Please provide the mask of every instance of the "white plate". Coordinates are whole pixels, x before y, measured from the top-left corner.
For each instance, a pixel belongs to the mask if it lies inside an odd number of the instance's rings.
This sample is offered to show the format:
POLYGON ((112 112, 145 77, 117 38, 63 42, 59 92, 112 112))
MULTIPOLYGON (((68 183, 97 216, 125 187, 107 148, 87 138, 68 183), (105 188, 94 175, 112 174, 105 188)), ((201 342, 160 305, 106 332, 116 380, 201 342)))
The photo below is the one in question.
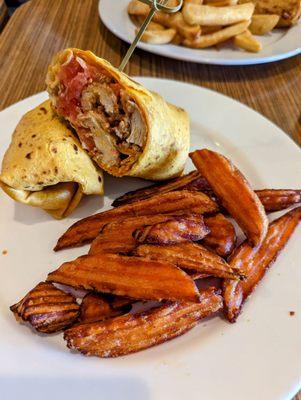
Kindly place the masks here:
MULTIPOLYGON (((258 53, 251 53, 235 48, 230 43, 217 48, 201 49, 193 49, 169 44, 165 45, 152 45, 140 42, 138 47, 149 52, 168 57, 180 60, 209 64, 228 65, 248 65, 264 63, 281 60, 301 53, 301 22, 290 29, 279 29, 259 38, 263 45, 263 49, 258 53)), ((127 13, 127 6, 130 0, 99 0, 99 14, 102 21, 107 28, 118 37, 126 42, 131 43, 135 36, 135 27, 127 13)))
MULTIPOLYGON (((163 345, 126 357, 115 359, 87 358, 78 354, 73 354, 66 348, 61 334, 46 337, 32 333, 28 327, 17 324, 8 308, 62 262, 84 253, 87 247, 55 253, 51 250, 59 235, 77 219, 95 212, 101 207, 103 201, 96 198, 85 199, 72 217, 62 221, 55 221, 40 210, 15 203, 1 192, 0 196, 0 260, 1 276, 0 297, 0 376, 1 400, 22 398, 29 399, 53 399, 53 390, 58 398, 132 400, 200 399, 249 400, 290 400, 300 385, 301 370, 300 357, 301 300, 300 296, 301 264, 300 244, 301 232, 300 227, 245 307, 243 313, 236 324, 232 325, 218 317, 205 321, 185 335, 163 345), (291 310, 297 311, 294 317, 288 316, 291 310), (1 255, 3 249, 8 249, 8 255, 1 255)), ((300 188, 301 157, 299 149, 287 136, 274 125, 250 109, 228 98, 214 92, 194 86, 166 80, 144 78, 138 80, 149 88, 158 91, 168 100, 186 109, 191 116, 192 139, 191 149, 206 147, 217 150, 231 157, 247 176, 256 188, 271 187, 300 188)), ((40 103, 47 96, 43 93, 22 101, 1 112, 0 158, 8 145, 12 131, 23 113, 40 103)), ((109 206, 114 197, 142 185, 140 180, 110 178, 106 176, 104 208, 109 206)), ((190 162, 186 170, 193 168, 190 162)))

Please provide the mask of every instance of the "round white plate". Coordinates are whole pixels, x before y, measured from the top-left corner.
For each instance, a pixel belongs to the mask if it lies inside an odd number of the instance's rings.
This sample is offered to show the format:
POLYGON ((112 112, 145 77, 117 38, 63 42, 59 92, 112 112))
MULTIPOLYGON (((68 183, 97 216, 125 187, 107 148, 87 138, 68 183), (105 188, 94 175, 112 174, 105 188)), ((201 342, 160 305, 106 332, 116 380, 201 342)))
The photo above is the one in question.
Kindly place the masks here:
MULTIPOLYGON (((0 376, 1 400, 21 398, 40 399, 53 399, 53 390, 58 398, 128 400, 205 399, 242 400, 290 400, 299 387, 301 374, 300 351, 301 308, 300 287, 301 278, 300 227, 296 231, 290 242, 247 303, 237 323, 232 325, 219 317, 204 321, 186 335, 164 344, 136 354, 116 359, 88 358, 78 354, 72 354, 66 347, 61 334, 44 337, 33 333, 29 328, 16 323, 9 307, 60 264, 86 252, 88 247, 54 253, 52 249, 57 239, 74 221, 108 207, 116 196, 145 184, 142 180, 112 178, 105 176, 105 198, 86 198, 72 216, 62 221, 56 221, 40 210, 16 203, 0 192, 0 261, 1 275, 0 296, 0 376), (296 311, 295 317, 289 316, 289 311, 296 311), (8 251, 7 255, 1 255, 3 249, 8 251)), ((150 89, 159 91, 167 100, 187 109, 191 119, 192 141, 191 150, 206 147, 219 151, 230 157, 241 169, 256 188, 271 187, 300 188, 301 153, 297 146, 277 127, 250 109, 226 97, 206 89, 172 81, 144 78, 138 78, 140 82, 150 89)), ((22 115, 46 98, 46 93, 41 93, 17 103, 0 113, 0 159, 9 143, 12 131, 22 115)), ((193 168, 188 162, 187 171, 193 168)))
MULTIPOLYGON (((239 49, 230 44, 221 45, 218 49, 214 48, 204 49, 192 49, 180 46, 170 44, 164 45, 151 45, 146 43, 140 42, 138 47, 149 52, 168 57, 180 60, 209 64, 228 65, 248 65, 264 63, 281 60, 301 53, 301 22, 290 29, 279 29, 259 38, 263 45, 263 49, 258 53, 250 53, 239 49)), ((102 21, 107 28, 114 34, 121 39, 131 44, 135 36, 135 27, 127 13, 127 6, 130 0, 99 0, 99 14, 102 21)))

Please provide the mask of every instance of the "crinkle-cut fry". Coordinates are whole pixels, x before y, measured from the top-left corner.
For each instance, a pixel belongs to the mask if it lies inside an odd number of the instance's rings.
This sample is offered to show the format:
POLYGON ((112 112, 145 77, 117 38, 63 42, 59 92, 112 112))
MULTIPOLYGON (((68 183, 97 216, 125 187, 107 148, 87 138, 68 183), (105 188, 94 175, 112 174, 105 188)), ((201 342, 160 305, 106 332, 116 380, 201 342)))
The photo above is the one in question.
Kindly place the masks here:
POLYGON ((153 197, 154 195, 166 193, 173 191, 180 190, 197 191, 201 191, 211 189, 207 181, 201 176, 199 172, 195 170, 185 175, 167 182, 162 183, 158 184, 157 183, 137 190, 128 192, 114 200, 112 204, 113 207, 122 206, 120 205, 129 204, 139 200, 144 200, 153 197))
POLYGON ((191 159, 199 171, 207 180, 223 206, 237 222, 246 235, 251 245, 257 246, 264 240, 268 227, 268 220, 263 206, 258 197, 251 188, 247 180, 237 168, 227 158, 220 154, 207 149, 203 149, 194 152, 190 154, 191 159))
POLYGON ((199 293, 192 279, 184 272, 169 262, 160 262, 138 257, 129 257, 111 254, 100 253, 95 255, 82 256, 73 261, 64 263, 60 268, 49 274, 47 280, 53 282, 69 285, 76 288, 82 288, 104 293, 110 293, 135 299, 148 300, 159 300, 188 301, 199 302, 199 293))
POLYGON ((104 225, 110 222, 115 222, 129 217, 147 215, 163 214, 167 213, 172 214, 181 214, 194 213, 198 214, 215 213, 218 209, 218 205, 211 199, 203 193, 197 192, 192 192, 184 191, 175 191, 163 194, 159 194, 149 199, 142 200, 142 201, 122 206, 100 213, 91 216, 83 219, 73 224, 59 240, 54 250, 60 250, 67 247, 78 246, 91 241, 97 236, 104 225))
POLYGON ((237 238, 235 230, 233 224, 222 214, 220 213, 216 215, 211 217, 206 217, 204 221, 211 232, 202 240, 202 244, 210 248, 220 256, 225 258, 231 254, 235 247, 237 238))
POLYGON ((142 216, 129 218, 116 222, 105 225, 99 235, 93 241, 90 248, 89 254, 96 254, 101 252, 112 253, 114 254, 119 253, 125 254, 131 252, 136 246, 136 241, 132 234, 138 229, 146 225, 152 225, 167 221, 173 218, 173 216, 168 214, 160 214, 156 215, 142 216))
POLYGON ((241 311, 243 305, 245 301, 252 292, 263 277, 266 271, 275 260, 288 241, 299 222, 301 217, 301 208, 299 207, 289 212, 270 224, 266 237, 262 244, 257 247, 253 248, 246 242, 242 243, 233 254, 231 257, 230 264, 233 268, 238 267, 246 276, 245 281, 229 280, 225 280, 223 286, 223 293, 225 309, 225 315, 230 322, 235 322, 241 311))
POLYGON ((79 306, 76 302, 76 299, 71 295, 66 293, 61 290, 56 288, 53 284, 42 282, 36 286, 21 300, 16 304, 10 307, 17 320, 22 320, 29 323, 36 331, 43 333, 54 333, 70 326, 77 320, 79 313, 79 306))
POLYGON ((276 26, 280 19, 279 15, 258 14, 254 14, 252 17, 250 26, 249 27, 250 32, 255 35, 264 35, 273 30, 276 26))
POLYGON ((210 288, 200 293, 200 303, 168 303, 142 313, 130 314, 101 322, 79 325, 70 329, 65 332, 64 337, 70 349, 77 350, 85 355, 103 357, 117 357, 140 351, 153 346, 160 344, 183 334, 194 327, 200 320, 217 312, 222 308, 222 298, 214 288, 210 288))
POLYGON ((183 42, 184 46, 195 48, 205 48, 213 46, 226 41, 239 34, 245 31, 248 27, 250 23, 250 20, 244 21, 224 28, 218 31, 208 34, 202 35, 197 38, 193 40, 185 39, 183 42))
POLYGON ((262 49, 262 43, 253 36, 250 31, 246 30, 246 31, 240 34, 235 36, 233 40, 234 45, 246 51, 256 53, 261 51, 262 49))
POLYGON ((262 190, 256 190, 256 193, 264 206, 266 211, 269 212, 280 211, 290 207, 301 202, 301 190, 287 189, 264 189, 262 190))
POLYGON ((133 253, 136 256, 143 257, 163 262, 170 262, 186 270, 192 270, 215 277, 222 278, 239 279, 241 276, 240 270, 230 267, 228 263, 216 254, 210 251, 203 246, 188 242, 175 245, 164 246, 152 245, 141 245, 136 248, 133 253))
MULTIPOLYGON (((171 42, 174 38, 175 37, 177 32, 176 30, 171 28, 172 29, 156 30, 151 30, 147 29, 143 34, 141 38, 142 41, 151 44, 158 45, 167 44, 171 42)), ((137 34, 138 33, 138 29, 137 28, 136 33, 137 34)))
POLYGON ((102 321, 106 319, 111 318, 127 313, 131 308, 131 304, 129 303, 118 308, 112 306, 108 298, 102 294, 96 293, 88 293, 84 297, 80 306, 80 316, 79 321, 82 323, 87 323, 99 321, 102 321))
POLYGON ((133 235, 137 242, 142 243, 165 245, 173 244, 190 241, 200 241, 210 232, 207 226, 205 225, 203 217, 200 215, 191 214, 186 216, 176 216, 166 221, 155 224, 142 227, 136 230, 133 235))
POLYGON ((197 24, 202 26, 219 25, 225 26, 239 23, 240 22, 250 20, 253 14, 255 6, 252 2, 244 4, 225 7, 217 7, 206 5, 185 4, 182 11, 184 19, 188 24, 193 25, 197 24))

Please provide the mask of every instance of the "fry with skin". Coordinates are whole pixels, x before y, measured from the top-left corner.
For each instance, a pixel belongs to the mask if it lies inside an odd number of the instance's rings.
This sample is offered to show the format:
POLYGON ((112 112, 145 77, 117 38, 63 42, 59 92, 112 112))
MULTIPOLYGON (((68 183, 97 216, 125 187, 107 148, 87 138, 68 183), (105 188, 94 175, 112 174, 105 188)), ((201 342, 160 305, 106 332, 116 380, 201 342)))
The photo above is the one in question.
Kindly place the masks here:
POLYGON ((263 206, 258 197, 251 188, 247 180, 237 168, 227 158, 220 154, 206 149, 202 149, 194 152, 190 154, 191 159, 199 171, 207 180, 223 206, 236 221, 239 225, 246 235, 251 245, 256 246, 260 244, 265 238, 268 227, 268 220, 263 206))
POLYGON ((211 232, 203 238, 202 243, 206 246, 213 250, 215 253, 224 258, 231 254, 235 246, 237 237, 233 224, 222 214, 220 213, 214 216, 205 218, 205 223, 211 232))
POLYGON ((301 202, 301 190, 287 189, 264 189, 262 190, 257 190, 256 193, 264 206, 266 211, 270 212, 279 211, 283 210, 301 202))
POLYGON ((80 308, 80 317, 79 319, 81 323, 87 323, 99 321, 102 321, 106 319, 111 318, 127 313, 131 309, 131 305, 128 303, 118 308, 113 308, 109 300, 104 295, 96 293, 88 293, 83 299, 80 308))
POLYGON ((250 21, 244 21, 224 28, 218 31, 214 32, 210 34, 201 35, 201 36, 193 40, 186 39, 182 42, 185 46, 193 48, 205 48, 213 46, 223 42, 243 32, 249 27, 250 21))
POLYGON ((169 262, 163 263, 144 258, 120 256, 119 255, 98 253, 100 254, 94 255, 82 256, 73 261, 64 263, 60 268, 49 274, 47 280, 53 282, 64 284, 77 288, 124 296, 135 299, 148 300, 159 300, 188 301, 199 302, 199 293, 192 279, 184 272, 169 262))
POLYGON ((280 19, 276 27, 287 27, 293 25, 298 22, 301 12, 301 0, 256 0, 256 8, 255 10, 256 14, 276 14, 280 16, 280 19))
POLYGON ((253 14, 255 7, 253 3, 246 3, 246 4, 224 7, 216 7, 208 5, 202 5, 188 4, 184 5, 182 13, 185 21, 189 24, 192 25, 196 24, 200 25, 211 26, 218 25, 225 26, 239 23, 240 22, 250 20, 253 14))
POLYGON ((198 192, 180 191, 173 191, 173 192, 162 194, 134 203, 122 206, 100 213, 91 216, 83 219, 72 225, 58 241, 55 251, 74 246, 78 246, 91 241, 98 235, 103 226, 110 222, 116 222, 129 217, 148 215, 165 214, 165 213, 174 214, 198 213, 196 214, 215 213, 218 209, 218 205, 206 195, 198 192))
POLYGON ((186 216, 178 216, 164 222, 152 225, 145 226, 135 231, 133 235, 137 242, 141 243, 150 244, 168 245, 190 241, 200 241, 210 232, 207 226, 205 225, 203 217, 200 215, 190 215, 186 216))
POLYGON ((301 208, 296 208, 273 222, 270 225, 265 239, 260 246, 253 248, 246 242, 237 248, 230 260, 230 264, 233 268, 238 267, 246 276, 245 281, 229 280, 225 280, 223 286, 223 293, 226 318, 231 322, 235 322, 241 311, 243 304, 263 277, 266 271, 276 259, 278 255, 285 246, 299 222, 301 215, 301 208))
POLYGON ((68 330, 64 333, 64 338, 67 342, 67 346, 71 349, 77 350, 86 355, 92 355, 100 357, 117 357, 140 351, 147 348, 157 345, 181 335, 193 328, 200 320, 213 314, 222 308, 222 298, 214 288, 210 288, 200 293, 200 303, 168 303, 159 307, 151 309, 145 312, 119 317, 102 322, 79 325, 68 330))
POLYGON ((273 30, 276 26, 279 21, 280 17, 277 15, 260 14, 256 14, 252 16, 251 23, 249 27, 250 32, 255 35, 264 35, 273 30))
POLYGON ((71 295, 66 293, 61 290, 56 288, 53 284, 42 282, 36 286, 21 300, 16 304, 10 307, 10 310, 14 313, 16 320, 22 320, 29 323, 36 331, 43 333, 52 333, 57 332, 72 325, 77 319, 79 315, 79 306, 76 302, 76 299, 71 295))
POLYGON ((256 53, 262 50, 262 44, 252 35, 250 31, 246 30, 246 31, 240 34, 235 36, 233 40, 234 45, 246 51, 256 53))
POLYGON ((208 250, 203 246, 188 242, 175 245, 164 246, 152 245, 140 245, 133 251, 133 255, 159 261, 163 263, 167 262, 171 262, 181 268, 188 270, 196 271, 204 274, 219 278, 229 277, 231 279, 240 279, 242 276, 239 269, 232 268, 220 257, 214 253, 208 250))

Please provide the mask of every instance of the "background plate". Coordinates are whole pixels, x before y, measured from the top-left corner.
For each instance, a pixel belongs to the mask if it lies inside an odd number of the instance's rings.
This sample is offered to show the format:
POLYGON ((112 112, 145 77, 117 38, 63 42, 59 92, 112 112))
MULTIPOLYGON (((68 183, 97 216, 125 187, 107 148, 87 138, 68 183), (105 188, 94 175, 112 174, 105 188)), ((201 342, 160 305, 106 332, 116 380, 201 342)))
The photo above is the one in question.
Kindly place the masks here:
MULTIPOLYGON (((200 63, 226 65, 247 65, 264 63, 281 60, 301 53, 301 22, 290 29, 279 29, 259 38, 263 45, 262 51, 258 53, 251 53, 235 48, 230 44, 221 45, 218 49, 214 48, 198 50, 168 44, 166 45, 152 45, 140 42, 138 47, 149 52, 176 59, 200 63)), ((126 42, 131 43, 135 36, 135 27, 127 13, 127 6, 130 0, 99 0, 99 11, 100 17, 105 26, 115 35, 126 42)))
MULTIPOLYGON (((129 356, 116 359, 87 358, 78 354, 73 354, 66 348, 61 334, 44 337, 31 332, 29 328, 16 323, 8 307, 15 302, 61 263, 85 252, 87 248, 81 248, 55 253, 51 250, 60 234, 74 221, 109 206, 114 197, 144 184, 141 180, 112 178, 105 176, 105 198, 86 198, 72 217, 57 222, 40 210, 16 203, 0 192, 0 264, 1 272, 0 299, 0 374, 1 400, 21 398, 40 399, 53 399, 54 390, 57 398, 88 399, 160 400, 188 398, 192 400, 206 399, 241 400, 290 400, 300 386, 301 369, 300 356, 301 301, 300 297, 301 263, 300 245, 301 231, 299 227, 286 248, 246 305, 243 313, 236 324, 232 325, 218 317, 203 322, 187 334, 163 345, 129 356), (290 310, 297 311, 294 317, 289 316, 290 310), (3 249, 9 250, 7 255, 1 255, 3 249)), ((301 159, 298 147, 277 127, 250 109, 228 98, 209 90, 186 84, 158 79, 139 78, 140 82, 163 95, 166 99, 186 109, 191 117, 192 143, 191 150, 206 147, 220 151, 231 158, 247 176, 256 188, 271 187, 300 188, 301 159)), ((0 159, 9 143, 12 131, 23 114, 46 98, 46 94, 42 93, 17 103, 0 113, 0 159)), ((189 162, 187 171, 193 167, 189 162)))

